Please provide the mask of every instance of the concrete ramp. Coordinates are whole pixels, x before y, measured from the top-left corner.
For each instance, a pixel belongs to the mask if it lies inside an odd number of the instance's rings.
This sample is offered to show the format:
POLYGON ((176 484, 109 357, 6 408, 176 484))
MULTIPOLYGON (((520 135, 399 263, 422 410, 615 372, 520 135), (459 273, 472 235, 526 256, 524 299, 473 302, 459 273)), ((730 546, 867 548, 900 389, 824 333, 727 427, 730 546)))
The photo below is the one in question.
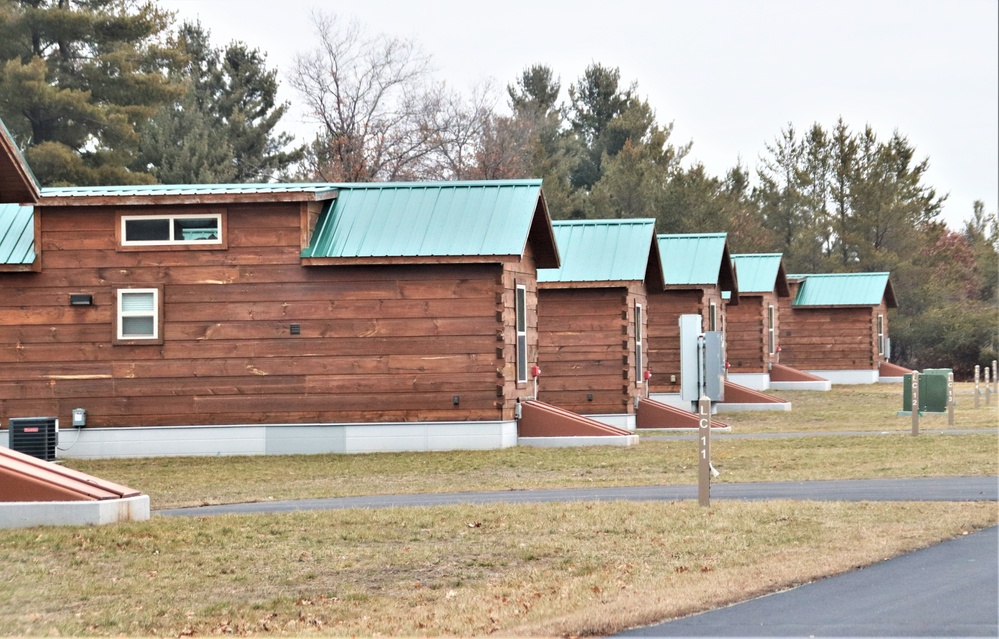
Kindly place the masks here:
POLYGON ((562 446, 607 445, 629 446, 638 443, 638 436, 626 430, 535 400, 530 400, 521 404, 521 417, 518 421, 518 444, 536 446, 562 446))
POLYGON ((102 524, 128 520, 145 520, 149 518, 149 498, 138 491, 6 448, 0 448, 0 528, 10 528, 43 525, 71 525, 102 524))
MULTIPOLYGON (((699 418, 697 414, 650 399, 641 398, 636 417, 636 427, 640 429, 699 429, 699 418)), ((721 429, 730 430, 730 426, 723 422, 711 419, 711 429, 721 429)))
POLYGON ((773 364, 770 373, 770 388, 774 390, 808 390, 829 391, 832 387, 831 382, 825 378, 780 364, 773 364))
POLYGON ((763 411, 791 411, 791 402, 725 380, 724 386, 725 400, 717 404, 717 411, 722 412, 763 411))

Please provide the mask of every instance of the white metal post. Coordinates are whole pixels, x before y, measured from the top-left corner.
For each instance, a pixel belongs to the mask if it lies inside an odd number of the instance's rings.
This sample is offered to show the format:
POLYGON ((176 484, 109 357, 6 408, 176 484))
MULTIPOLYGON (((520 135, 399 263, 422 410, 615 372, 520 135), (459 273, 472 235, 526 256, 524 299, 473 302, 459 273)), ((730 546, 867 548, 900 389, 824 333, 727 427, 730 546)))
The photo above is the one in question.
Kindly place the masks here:
POLYGON ((919 379, 920 373, 917 371, 913 371, 911 375, 911 406, 912 428, 912 435, 919 435, 919 379))
POLYGON ((979 383, 980 377, 980 365, 976 364, 974 368, 974 408, 977 409, 979 408, 980 400, 979 396, 980 394, 980 387, 979 383))
POLYGON ((990 371, 989 367, 985 367, 985 376, 984 380, 985 386, 985 405, 986 407, 990 406, 991 402, 991 392, 992 388, 990 382, 990 371))
POLYGON ((954 427, 955 398, 954 389, 954 377, 953 372, 948 373, 947 397, 948 425, 954 427))
POLYGON ((702 395, 698 402, 699 426, 698 432, 699 448, 698 487, 698 497, 699 505, 705 507, 710 506, 710 484, 711 476, 710 441, 711 401, 706 395, 702 395))

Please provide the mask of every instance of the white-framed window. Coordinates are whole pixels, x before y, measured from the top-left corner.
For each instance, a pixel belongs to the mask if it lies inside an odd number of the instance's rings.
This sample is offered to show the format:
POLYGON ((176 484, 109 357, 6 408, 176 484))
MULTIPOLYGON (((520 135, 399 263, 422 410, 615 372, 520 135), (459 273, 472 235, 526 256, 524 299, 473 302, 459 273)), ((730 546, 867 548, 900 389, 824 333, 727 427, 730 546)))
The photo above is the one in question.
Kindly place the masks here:
POLYGON ((223 217, 221 213, 204 213, 198 214, 144 215, 120 215, 120 242, 122 247, 141 247, 171 245, 208 246, 218 247, 223 245, 223 217))
POLYGON ((877 338, 878 356, 885 356, 885 342, 884 319, 883 314, 877 314, 877 338))
POLYGON ((644 339, 643 330, 643 308, 641 304, 636 303, 635 308, 635 345, 636 363, 635 367, 636 373, 636 383, 640 386, 643 382, 643 369, 644 365, 643 350, 643 343, 644 339))
POLYGON ((708 326, 708 331, 714 331, 718 330, 717 325, 717 303, 713 301, 709 303, 708 326))
POLYGON ((120 342, 161 342, 161 290, 157 288, 132 288, 130 289, 118 289, 117 294, 116 329, 116 340, 120 342))
POLYGON ((525 285, 517 285, 515 292, 516 338, 516 352, 517 382, 519 383, 528 381, 527 344, 527 290, 525 285))
POLYGON ((775 309, 774 305, 768 305, 767 321, 768 333, 768 350, 770 355, 776 354, 775 313, 775 309))

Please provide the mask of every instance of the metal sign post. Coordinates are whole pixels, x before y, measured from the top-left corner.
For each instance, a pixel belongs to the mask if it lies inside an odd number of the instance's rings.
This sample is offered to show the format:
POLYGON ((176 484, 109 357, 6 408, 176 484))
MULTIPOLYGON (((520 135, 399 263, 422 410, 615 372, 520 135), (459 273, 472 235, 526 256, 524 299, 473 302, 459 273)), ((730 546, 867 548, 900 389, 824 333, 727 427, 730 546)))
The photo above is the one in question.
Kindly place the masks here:
POLYGON ((711 478, 710 441, 711 402, 708 397, 702 395, 698 403, 699 424, 698 435, 699 446, 698 487, 698 497, 699 505, 705 507, 710 506, 710 482, 711 478))
POLYGON ((995 386, 994 391, 999 393, 999 362, 996 360, 992 360, 992 379, 995 386))
POLYGON ((980 389, 979 383, 980 377, 980 365, 975 365, 974 370, 974 408, 977 409, 979 408, 980 398, 979 399, 980 389))
POLYGON ((919 435, 919 411, 920 407, 919 394, 919 381, 920 373, 914 370, 911 375, 911 405, 912 427, 912 435, 919 435))
POLYGON ((989 367, 986 367, 984 372, 985 374, 984 378, 985 390, 985 406, 987 407, 991 405, 991 395, 990 374, 989 376, 990 371, 989 367))
POLYGON ((947 396, 948 425, 953 427, 954 423, 955 402, 954 383, 954 377, 953 372, 948 373, 947 396))

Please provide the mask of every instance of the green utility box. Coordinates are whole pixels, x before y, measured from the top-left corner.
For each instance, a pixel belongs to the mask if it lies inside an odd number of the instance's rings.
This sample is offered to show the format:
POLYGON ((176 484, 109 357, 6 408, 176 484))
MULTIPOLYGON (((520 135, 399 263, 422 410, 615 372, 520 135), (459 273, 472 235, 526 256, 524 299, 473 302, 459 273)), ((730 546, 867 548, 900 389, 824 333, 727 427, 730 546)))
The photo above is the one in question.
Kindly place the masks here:
MULTIPOLYGON (((923 413, 946 413, 948 409, 948 380, 952 369, 926 369, 919 375, 919 411, 923 413)), ((904 374, 903 379, 903 413, 910 413, 912 409, 912 374, 904 374)))

